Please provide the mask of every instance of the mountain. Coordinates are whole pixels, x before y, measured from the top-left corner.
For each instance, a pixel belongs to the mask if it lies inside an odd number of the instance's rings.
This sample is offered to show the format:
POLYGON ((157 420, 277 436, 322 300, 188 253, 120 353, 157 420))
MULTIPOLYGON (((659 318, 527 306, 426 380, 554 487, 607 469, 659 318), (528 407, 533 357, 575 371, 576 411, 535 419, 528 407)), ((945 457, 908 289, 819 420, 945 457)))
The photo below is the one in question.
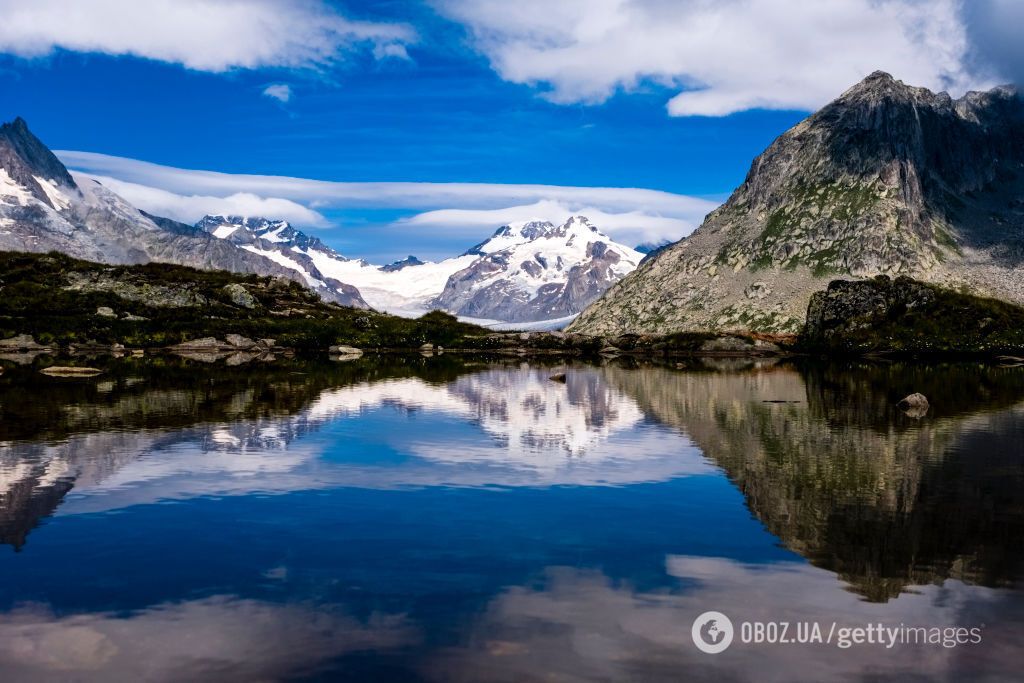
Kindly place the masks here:
POLYGON ((556 319, 575 315, 613 284, 636 268, 643 256, 633 249, 614 242, 581 216, 574 216, 562 225, 535 221, 503 226, 491 238, 466 252, 479 257, 466 267, 452 274, 434 303, 443 309, 462 316, 518 322, 556 319))
POLYGON ((413 256, 382 266, 344 256, 284 222, 261 218, 207 216, 196 225, 199 229, 298 271, 313 287, 324 281, 337 288, 343 283, 354 287, 374 309, 414 317, 436 307, 461 316, 523 323, 556 319, 574 315, 639 263, 643 255, 604 236, 583 217, 573 217, 560 227, 549 222, 531 221, 502 226, 492 236, 458 256, 435 262, 425 262, 413 256))
POLYGON ((236 216, 207 215, 196 224, 197 228, 215 237, 237 246, 246 251, 263 257, 298 274, 306 285, 321 295, 324 299, 359 308, 369 308, 369 304, 365 301, 357 288, 325 275, 318 270, 306 252, 313 250, 330 254, 333 258, 345 261, 349 260, 323 244, 318 238, 309 236, 297 230, 286 221, 274 221, 264 218, 255 218, 236 216))
POLYGON ((811 294, 834 279, 900 275, 972 293, 1024 304, 1024 105, 1014 88, 1002 87, 986 92, 972 92, 959 99, 904 84, 878 71, 779 137, 754 161, 743 184, 692 235, 656 253, 575 320, 569 330, 596 334, 734 329, 795 332, 803 324, 811 294))
POLYGON ((385 272, 395 272, 411 266, 415 266, 424 265, 424 262, 413 255, 409 255, 405 259, 399 260, 381 267, 381 270, 385 272))
MULTIPOLYGON (((297 279, 294 271, 262 256, 211 236, 197 228, 143 213, 93 179, 69 172, 44 144, 32 134, 24 120, 20 118, 0 127, 0 249, 35 252, 58 251, 75 257, 111 264, 138 264, 150 262, 166 262, 206 269, 220 269, 243 273, 276 276, 297 279)), ((365 306, 354 290, 321 291, 328 299, 349 305, 365 306)))

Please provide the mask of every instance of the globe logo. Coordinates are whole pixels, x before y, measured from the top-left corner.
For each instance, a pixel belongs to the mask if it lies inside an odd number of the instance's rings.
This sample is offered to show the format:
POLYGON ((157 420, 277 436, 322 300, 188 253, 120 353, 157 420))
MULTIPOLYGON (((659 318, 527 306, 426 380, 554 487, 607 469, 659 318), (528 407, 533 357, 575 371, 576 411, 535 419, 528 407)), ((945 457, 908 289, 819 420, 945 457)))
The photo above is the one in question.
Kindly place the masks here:
POLYGON ((707 611, 697 617, 692 626, 691 634, 695 645, 703 652, 710 654, 717 654, 728 648, 733 640, 734 632, 733 625, 730 619, 721 612, 713 611, 707 611))

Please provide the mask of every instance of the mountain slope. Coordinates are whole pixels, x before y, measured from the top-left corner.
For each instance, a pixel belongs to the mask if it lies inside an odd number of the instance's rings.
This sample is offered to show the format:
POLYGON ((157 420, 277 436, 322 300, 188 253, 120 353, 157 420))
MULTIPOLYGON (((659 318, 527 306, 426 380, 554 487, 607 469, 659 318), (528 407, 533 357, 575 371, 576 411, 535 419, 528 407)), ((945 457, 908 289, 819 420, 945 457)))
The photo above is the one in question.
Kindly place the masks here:
POLYGON ((287 222, 258 218, 207 216, 196 227, 297 271, 315 288, 324 281, 337 288, 343 283, 354 286, 374 309, 401 315, 419 315, 434 307, 463 316, 524 323, 572 316, 640 263, 642 254, 610 240, 582 217, 574 217, 561 226, 535 220, 501 227, 492 236, 458 256, 435 262, 424 262, 412 256, 382 267, 341 255, 318 240, 294 229, 287 222))
POLYGON ((761 331, 797 331, 803 323, 810 296, 838 275, 860 278, 881 274, 900 275, 1024 304, 1024 111, 1024 105, 1014 90, 1004 87, 984 93, 969 93, 959 100, 906 85, 878 71, 778 138, 754 161, 744 183, 689 237, 656 253, 575 320, 570 330, 598 334, 746 328, 761 331))
POLYGON ((452 275, 435 303, 445 310, 465 316, 520 322, 555 319, 575 315, 614 283, 636 268, 644 255, 630 248, 616 243, 595 228, 584 217, 575 216, 559 227, 549 222, 528 222, 502 227, 491 238, 467 252, 480 255, 473 263, 452 275))
MULTIPOLYGON (((33 252, 59 251, 74 257, 112 264, 135 264, 159 261, 206 269, 222 269, 234 272, 276 276, 302 281, 296 272, 257 253, 241 249, 229 242, 217 239, 196 228, 143 213, 93 179, 68 172, 61 162, 32 134, 24 120, 19 118, 0 127, 0 249, 33 252)), ((357 294, 347 290, 332 291, 327 286, 320 294, 340 303, 366 307, 357 294)))
POLYGON ((265 258, 300 275, 304 283, 327 300, 359 308, 370 308, 357 288, 322 274, 303 250, 315 249, 330 253, 335 259, 348 260, 322 243, 318 238, 308 236, 294 228, 287 221, 272 221, 265 218, 252 218, 236 216, 213 216, 207 215, 197 223, 196 228, 235 245, 248 252, 265 258))

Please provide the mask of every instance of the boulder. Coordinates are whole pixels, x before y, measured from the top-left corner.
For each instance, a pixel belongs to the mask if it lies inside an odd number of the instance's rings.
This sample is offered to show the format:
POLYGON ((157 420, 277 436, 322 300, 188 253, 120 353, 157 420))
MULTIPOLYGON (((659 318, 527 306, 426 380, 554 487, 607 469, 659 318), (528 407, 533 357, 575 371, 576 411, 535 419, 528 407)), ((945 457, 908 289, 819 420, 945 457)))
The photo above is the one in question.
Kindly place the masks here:
POLYGON ((908 416, 914 418, 920 418, 927 414, 930 407, 929 401, 923 394, 915 392, 907 396, 898 403, 898 407, 908 416))
POLYGON ((21 334, 10 338, 0 340, 0 351, 17 351, 21 350, 30 351, 45 350, 52 349, 53 347, 37 343, 31 335, 21 334))
POLYGON ((350 356, 361 356, 364 352, 360 349, 355 347, 344 345, 335 345, 329 347, 329 353, 333 355, 350 356))
POLYGON ((548 378, 552 381, 562 383, 566 383, 567 379, 566 373, 556 373, 548 378))
POLYGON ((245 287, 237 283, 230 283, 223 288, 235 305, 248 309, 254 309, 257 304, 257 300, 248 291, 245 287))
POLYGON ((228 334, 224 337, 227 343, 240 349, 250 349, 258 345, 251 339, 250 339, 238 334, 228 334))
POLYGON ((97 308, 96 313, 97 316, 109 318, 115 318, 118 316, 113 309, 109 307, 105 306, 101 306, 97 308))
POLYGON ((171 347, 172 349, 181 350, 199 350, 203 351, 212 350, 218 350, 225 346, 225 343, 218 340, 212 337, 207 337, 183 342, 171 347))

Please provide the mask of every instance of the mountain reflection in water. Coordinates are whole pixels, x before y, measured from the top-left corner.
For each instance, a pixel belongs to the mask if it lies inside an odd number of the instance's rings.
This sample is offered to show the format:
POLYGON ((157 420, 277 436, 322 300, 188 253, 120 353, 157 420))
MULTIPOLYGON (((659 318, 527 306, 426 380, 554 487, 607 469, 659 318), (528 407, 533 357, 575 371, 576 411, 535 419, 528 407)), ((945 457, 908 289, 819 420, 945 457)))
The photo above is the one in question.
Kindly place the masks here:
MULTIPOLYGON (((10 368, 0 378, 0 542, 21 552, 0 555, 0 571, 10 577, 0 603, 0 664, 23 680, 50 680, 57 670, 84 680, 245 680, 346 675, 383 679, 531 680, 559 674, 584 680, 677 680, 682 666, 693 678, 780 679, 803 664, 808 680, 844 679, 868 673, 857 651, 786 649, 766 654, 736 645, 729 660, 703 660, 688 641, 691 619, 706 608, 739 613, 745 618, 1002 624, 986 642, 987 670, 997 680, 1020 653, 1024 520, 1024 371, 973 364, 709 362, 674 368, 618 361, 602 365, 482 364, 441 356, 331 363, 293 361, 242 370, 174 361, 111 360, 97 379, 41 380, 32 367, 10 368), (929 396, 932 409, 919 420, 901 413, 895 403, 914 390, 929 396), (220 636, 193 641, 166 635, 169 623, 220 636), (193 545, 204 550, 187 565, 168 561, 193 545), (48 561, 75 547, 77 569, 48 561), (239 543, 217 546, 216 534, 237 536, 239 543), (285 638, 270 623, 297 625, 285 638), (548 379, 556 371, 567 372, 565 384, 548 379)), ((890 652, 874 660, 875 672, 940 677, 971 669, 965 652, 890 652)))

